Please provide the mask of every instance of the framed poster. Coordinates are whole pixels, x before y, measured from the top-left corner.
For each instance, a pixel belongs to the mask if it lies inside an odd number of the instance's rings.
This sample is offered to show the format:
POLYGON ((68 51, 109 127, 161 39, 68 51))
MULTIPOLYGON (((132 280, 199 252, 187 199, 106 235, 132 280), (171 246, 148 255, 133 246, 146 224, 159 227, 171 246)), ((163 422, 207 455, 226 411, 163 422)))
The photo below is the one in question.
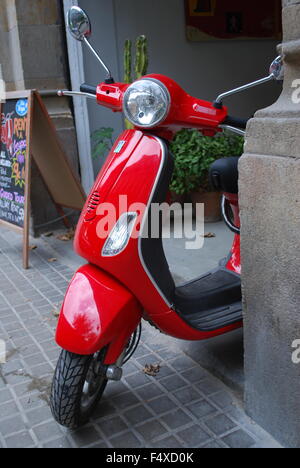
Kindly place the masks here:
POLYGON ((281 0, 271 0, 267 2, 263 2, 260 0, 253 0, 249 2, 238 0, 185 0, 186 24, 187 38, 191 41, 231 40, 272 39, 280 40, 282 34, 281 15, 282 9, 281 4, 281 0))
POLYGON ((54 125, 40 96, 36 91, 24 91, 7 93, 5 102, 0 104, 0 113, 1 117, 0 134, 0 224, 23 234, 23 266, 26 270, 29 266, 29 233, 30 211, 31 171, 31 160, 34 159, 40 174, 48 190, 50 196, 59 213, 64 214, 61 207, 66 207, 81 211, 86 201, 86 197, 82 187, 71 167, 58 139, 54 125))
POLYGON ((10 93, 7 101, 1 104, 0 111, 1 116, 0 161, 0 223, 15 230, 23 234, 23 265, 26 269, 28 265, 29 237, 29 198, 30 176, 30 139, 32 116, 32 93, 28 91, 20 93, 10 93))

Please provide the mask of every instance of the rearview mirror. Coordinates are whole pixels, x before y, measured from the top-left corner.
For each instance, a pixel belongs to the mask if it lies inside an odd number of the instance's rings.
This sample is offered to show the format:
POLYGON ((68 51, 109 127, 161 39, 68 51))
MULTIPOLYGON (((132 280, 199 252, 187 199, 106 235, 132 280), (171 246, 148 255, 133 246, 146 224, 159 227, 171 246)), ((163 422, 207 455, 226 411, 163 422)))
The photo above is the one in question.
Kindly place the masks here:
POLYGON ((270 75, 272 75, 274 79, 278 81, 282 81, 284 78, 284 66, 283 61, 281 56, 278 56, 272 63, 270 67, 270 75))
POLYGON ((68 16, 67 20, 68 22, 68 28, 70 32, 75 39, 79 41, 83 41, 91 36, 91 23, 89 18, 85 11, 80 8, 76 6, 72 6, 68 12, 68 16))

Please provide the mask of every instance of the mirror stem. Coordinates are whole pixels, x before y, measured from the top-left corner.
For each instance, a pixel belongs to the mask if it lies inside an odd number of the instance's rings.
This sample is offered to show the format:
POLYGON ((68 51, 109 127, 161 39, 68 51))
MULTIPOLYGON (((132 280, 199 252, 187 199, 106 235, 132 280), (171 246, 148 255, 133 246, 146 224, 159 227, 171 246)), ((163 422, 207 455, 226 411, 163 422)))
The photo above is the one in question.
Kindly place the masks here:
POLYGON ((264 78, 248 84, 232 90, 224 93, 218 96, 218 97, 214 102, 214 107, 217 109, 222 109, 223 105, 222 100, 223 102, 223 99, 232 95, 249 89, 256 86, 266 83, 275 79, 274 75, 272 74, 267 77, 264 78))
POLYGON ((101 64, 102 66, 105 70, 108 76, 108 78, 104 81, 107 83, 114 83, 114 80, 110 71, 92 46, 86 37, 83 38, 85 39, 83 39, 85 43, 89 48, 94 55, 101 64))

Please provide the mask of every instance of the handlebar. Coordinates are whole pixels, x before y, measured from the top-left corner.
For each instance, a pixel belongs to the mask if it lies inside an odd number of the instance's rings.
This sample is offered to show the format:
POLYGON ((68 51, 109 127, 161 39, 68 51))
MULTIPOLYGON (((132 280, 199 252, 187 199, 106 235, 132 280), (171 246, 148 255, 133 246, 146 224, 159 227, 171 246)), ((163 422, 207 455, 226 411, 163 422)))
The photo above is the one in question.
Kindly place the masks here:
POLYGON ((244 119, 238 118, 231 116, 227 116, 227 117, 223 123, 221 124, 226 125, 227 125, 241 129, 246 129, 247 125, 247 124, 250 119, 244 119))
POLYGON ((80 87, 80 91, 84 93, 91 94, 95 95, 96 97, 97 91, 97 87, 88 85, 86 84, 82 84, 80 87))

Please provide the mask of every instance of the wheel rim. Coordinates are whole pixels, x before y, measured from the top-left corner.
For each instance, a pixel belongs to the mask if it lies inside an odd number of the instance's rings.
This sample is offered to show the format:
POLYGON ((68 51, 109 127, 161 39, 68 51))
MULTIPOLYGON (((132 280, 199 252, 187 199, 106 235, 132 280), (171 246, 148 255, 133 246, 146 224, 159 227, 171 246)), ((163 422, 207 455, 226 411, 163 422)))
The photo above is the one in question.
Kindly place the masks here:
POLYGON ((101 352, 94 355, 90 362, 90 364, 86 375, 86 379, 83 386, 81 402, 81 408, 82 412, 86 412, 93 405, 106 381, 105 375, 101 375, 101 366, 103 358, 103 353, 101 352))

